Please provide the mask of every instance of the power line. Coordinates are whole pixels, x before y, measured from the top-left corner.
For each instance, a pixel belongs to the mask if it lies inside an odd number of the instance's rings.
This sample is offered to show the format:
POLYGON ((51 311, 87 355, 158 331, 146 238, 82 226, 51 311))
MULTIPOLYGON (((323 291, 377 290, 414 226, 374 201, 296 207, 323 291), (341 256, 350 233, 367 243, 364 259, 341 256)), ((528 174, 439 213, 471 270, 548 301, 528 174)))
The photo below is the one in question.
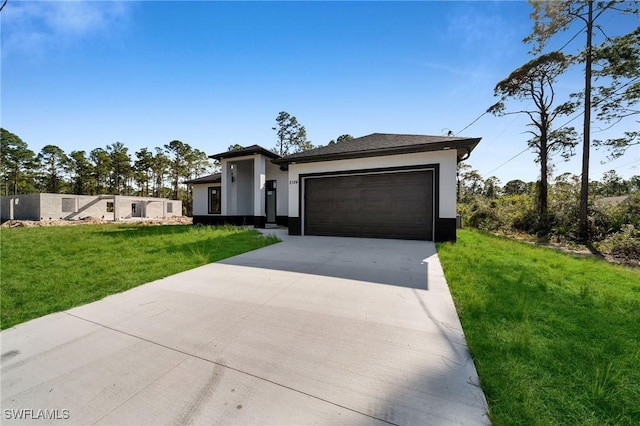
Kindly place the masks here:
POLYGON ((469 124, 461 130, 458 132, 456 132, 456 136, 457 135, 461 133, 468 128, 474 124, 481 118, 488 113, 486 111, 483 113, 474 120, 469 124))
POLYGON ((632 161, 632 162, 617 166, 614 168, 619 169, 624 168, 632 166, 640 165, 640 159, 632 161))
POLYGON ((489 175, 495 171, 508 163, 516 158, 530 149, 530 147, 528 147, 526 148, 498 166, 485 174, 483 177, 489 175))

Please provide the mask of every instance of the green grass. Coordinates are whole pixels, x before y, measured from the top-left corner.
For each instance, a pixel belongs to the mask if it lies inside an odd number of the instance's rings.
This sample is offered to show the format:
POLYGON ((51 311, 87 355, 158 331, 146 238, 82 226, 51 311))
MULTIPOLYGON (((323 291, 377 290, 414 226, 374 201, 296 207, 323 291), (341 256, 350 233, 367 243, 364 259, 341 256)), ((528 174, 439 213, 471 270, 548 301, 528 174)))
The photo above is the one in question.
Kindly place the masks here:
POLYGON ((0 231, 0 300, 1 306, 0 321, 2 330, 28 320, 100 299, 108 295, 199 266, 272 244, 278 241, 276 237, 264 237, 254 230, 232 227, 204 227, 188 225, 151 226, 139 225, 118 225, 111 224, 58 227, 4 228, 0 231))
POLYGON ((471 230, 460 230, 457 244, 438 244, 438 251, 489 406, 489 415, 495 425, 640 425, 640 270, 633 270, 598 259, 579 257, 471 230))

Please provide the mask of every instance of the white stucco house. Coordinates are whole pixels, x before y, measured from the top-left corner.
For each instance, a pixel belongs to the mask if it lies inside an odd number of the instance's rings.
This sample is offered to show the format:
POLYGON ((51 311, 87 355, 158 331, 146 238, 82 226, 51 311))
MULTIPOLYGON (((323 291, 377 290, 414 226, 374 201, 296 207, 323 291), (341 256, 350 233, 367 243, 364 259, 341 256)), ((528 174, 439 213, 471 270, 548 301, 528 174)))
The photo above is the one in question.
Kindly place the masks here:
POLYGON ((481 139, 475 138, 374 133, 366 136, 282 157, 257 145, 242 148, 209 156, 221 162, 221 173, 198 178, 187 182, 193 186, 193 224, 246 224, 258 227, 273 224, 288 226, 290 235, 340 236, 451 241, 456 239, 456 179, 457 163, 467 158, 481 139))

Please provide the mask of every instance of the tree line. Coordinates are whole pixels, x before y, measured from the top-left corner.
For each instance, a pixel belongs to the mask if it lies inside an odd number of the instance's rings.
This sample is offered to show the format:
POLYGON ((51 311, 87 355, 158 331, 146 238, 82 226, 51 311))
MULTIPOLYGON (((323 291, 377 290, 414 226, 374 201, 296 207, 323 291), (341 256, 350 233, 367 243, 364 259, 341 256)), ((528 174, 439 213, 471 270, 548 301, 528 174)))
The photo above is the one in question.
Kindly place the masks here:
POLYGON ((640 130, 631 130, 606 140, 591 140, 591 130, 595 120, 610 129, 624 119, 640 113, 637 105, 640 100, 640 25, 628 33, 617 36, 608 35, 617 23, 614 18, 621 15, 639 15, 638 1, 610 0, 605 1, 581 0, 528 0, 532 7, 533 31, 523 41, 531 46, 532 59, 512 72, 495 86, 494 94, 501 99, 486 111, 495 115, 524 114, 529 118, 528 133, 532 136, 527 145, 537 156, 536 160, 540 168, 540 180, 535 189, 537 222, 550 221, 548 179, 552 156, 558 154, 565 158, 574 154, 574 149, 581 144, 582 161, 575 233, 576 240, 585 241, 589 239, 590 151, 592 145, 610 149, 611 157, 620 157, 630 146, 640 144, 640 130), (571 66, 578 66, 584 70, 584 79, 581 91, 560 100, 556 88, 559 79, 571 66), (542 53, 550 41, 562 36, 571 38, 560 49, 542 53), (582 47, 572 55, 561 51, 574 40, 583 40, 582 47), (578 113, 583 116, 581 135, 575 128, 567 125, 574 119, 569 116, 578 113), (560 119, 566 123, 557 124, 560 119))
MULTIPOLYGON (((110 194, 117 195, 149 196, 182 200, 184 215, 192 215, 192 189, 184 182, 217 170, 220 165, 209 159, 206 153, 177 139, 154 149, 143 148, 133 153, 123 143, 119 142, 87 151, 75 150, 68 153, 56 145, 46 145, 37 154, 18 136, 2 128, 0 132, 0 195, 11 195, 43 192, 88 195, 110 194)), ((276 118, 276 146, 271 150, 282 156, 318 147, 306 138, 306 129, 289 112, 281 111, 276 118)), ((344 134, 336 138, 338 142, 354 139, 351 135, 344 134)), ((243 147, 238 143, 228 146, 229 151, 243 147)))
MULTIPOLYGON (((574 240, 579 211, 576 207, 581 193, 581 176, 569 173, 565 173, 548 180, 548 214, 544 218, 539 215, 538 196, 540 182, 526 182, 516 179, 503 183, 494 176, 483 179, 478 171, 465 164, 460 164, 458 171, 458 210, 464 225, 507 235, 527 235, 531 238, 571 245, 574 240)), ((624 179, 614 170, 610 170, 598 181, 589 181, 589 211, 588 230, 590 237, 589 243, 592 250, 626 259, 640 260, 640 174, 624 179)))
POLYGON ((184 182, 209 172, 214 166, 206 153, 179 140, 174 140, 162 146, 153 149, 143 148, 133 153, 123 143, 118 142, 89 151, 75 150, 68 153, 56 145, 46 145, 36 155, 19 136, 0 128, 0 194, 10 195, 41 192, 86 195, 107 194, 137 196, 149 196, 175 199, 183 201, 183 214, 190 215, 192 211, 192 195, 190 189, 184 182))

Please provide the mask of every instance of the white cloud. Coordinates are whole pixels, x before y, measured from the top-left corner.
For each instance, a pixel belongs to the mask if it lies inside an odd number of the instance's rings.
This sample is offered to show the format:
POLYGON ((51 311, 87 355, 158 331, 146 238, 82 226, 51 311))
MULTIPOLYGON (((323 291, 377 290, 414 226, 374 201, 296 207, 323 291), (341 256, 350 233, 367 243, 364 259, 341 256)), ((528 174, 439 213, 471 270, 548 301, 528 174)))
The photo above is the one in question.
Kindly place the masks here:
POLYGON ((104 36, 112 29, 123 25, 128 21, 130 13, 130 6, 126 2, 118 1, 26 1, 10 0, 1 13, 2 27, 2 46, 3 56, 11 54, 41 55, 49 49, 58 47, 71 45, 87 37, 94 36, 104 36))

